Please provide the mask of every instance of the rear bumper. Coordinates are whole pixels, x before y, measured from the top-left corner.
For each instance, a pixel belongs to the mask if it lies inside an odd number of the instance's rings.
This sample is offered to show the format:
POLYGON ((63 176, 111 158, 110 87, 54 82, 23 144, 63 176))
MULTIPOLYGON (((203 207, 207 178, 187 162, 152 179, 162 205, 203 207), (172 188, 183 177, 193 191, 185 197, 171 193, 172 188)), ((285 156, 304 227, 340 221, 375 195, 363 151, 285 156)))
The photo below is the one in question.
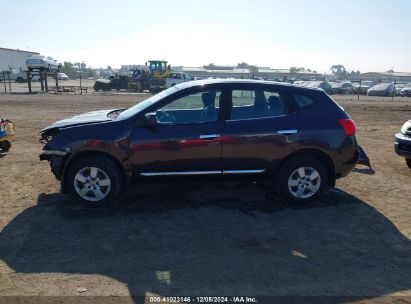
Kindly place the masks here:
POLYGON ((411 159, 411 138, 406 136, 405 135, 401 133, 397 133, 396 135, 395 133, 395 140, 394 149, 397 154, 403 157, 411 159))
POLYGON ((347 176, 356 166, 359 159, 360 154, 356 140, 354 136, 350 136, 345 138, 344 143, 341 149, 337 155, 335 155, 333 160, 334 162, 336 178, 338 179, 347 176))

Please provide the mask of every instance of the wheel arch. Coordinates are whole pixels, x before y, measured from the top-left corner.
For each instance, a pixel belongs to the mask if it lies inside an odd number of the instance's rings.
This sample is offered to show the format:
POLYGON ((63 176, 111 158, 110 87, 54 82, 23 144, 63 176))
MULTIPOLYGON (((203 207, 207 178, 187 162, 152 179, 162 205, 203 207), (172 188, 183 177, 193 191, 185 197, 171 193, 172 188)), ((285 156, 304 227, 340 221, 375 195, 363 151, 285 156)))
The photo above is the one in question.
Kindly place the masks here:
POLYGON ((63 171, 61 175, 61 193, 67 193, 67 189, 66 180, 67 169, 70 165, 76 161, 81 158, 95 156, 105 157, 111 160, 115 164, 121 175, 125 183, 127 183, 130 181, 131 177, 127 170, 116 157, 108 153, 103 151, 93 150, 84 150, 86 151, 81 151, 73 155, 68 158, 64 165, 63 171))
POLYGON ((329 155, 325 152, 317 149, 311 148, 303 148, 305 149, 298 150, 290 154, 285 158, 280 163, 276 172, 279 172, 282 165, 287 162, 291 159, 297 158, 303 156, 307 157, 311 157, 322 163, 325 167, 328 177, 329 185, 334 187, 336 182, 336 173, 335 166, 332 160, 329 155))

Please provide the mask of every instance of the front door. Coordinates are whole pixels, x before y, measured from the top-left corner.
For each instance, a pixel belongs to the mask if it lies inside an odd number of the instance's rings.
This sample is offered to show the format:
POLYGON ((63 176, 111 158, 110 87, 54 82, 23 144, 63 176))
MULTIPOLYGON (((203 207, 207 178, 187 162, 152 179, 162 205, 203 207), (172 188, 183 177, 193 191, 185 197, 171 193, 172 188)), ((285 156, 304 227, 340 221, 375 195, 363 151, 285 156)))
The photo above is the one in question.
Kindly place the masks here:
POLYGON ((218 89, 204 90, 193 92, 178 98, 155 110, 157 121, 156 125, 150 125, 135 127, 130 138, 130 156, 133 169, 135 174, 144 176, 167 175, 185 175, 220 174, 222 169, 221 164, 222 143, 220 139, 225 123, 220 119, 219 110, 219 97, 222 91, 218 89))

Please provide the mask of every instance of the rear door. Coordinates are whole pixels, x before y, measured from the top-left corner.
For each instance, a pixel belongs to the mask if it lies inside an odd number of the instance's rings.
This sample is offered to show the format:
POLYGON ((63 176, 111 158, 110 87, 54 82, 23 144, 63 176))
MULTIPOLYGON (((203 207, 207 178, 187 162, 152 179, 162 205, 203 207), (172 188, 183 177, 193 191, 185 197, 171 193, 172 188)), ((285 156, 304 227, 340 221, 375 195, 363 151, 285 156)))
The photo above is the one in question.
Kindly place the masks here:
POLYGON ((227 174, 239 174, 273 172, 277 167, 280 161, 290 153, 297 149, 299 139, 301 134, 299 121, 292 109, 290 95, 273 86, 245 85, 232 86, 230 102, 227 110, 223 141, 223 171, 227 174))

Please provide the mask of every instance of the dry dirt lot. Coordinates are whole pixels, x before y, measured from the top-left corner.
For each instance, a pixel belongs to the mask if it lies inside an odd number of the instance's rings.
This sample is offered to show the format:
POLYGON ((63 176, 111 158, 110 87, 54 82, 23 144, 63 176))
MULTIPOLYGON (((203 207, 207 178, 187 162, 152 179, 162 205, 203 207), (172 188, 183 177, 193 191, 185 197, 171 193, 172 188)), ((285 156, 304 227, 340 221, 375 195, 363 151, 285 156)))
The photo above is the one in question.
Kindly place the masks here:
MULTIPOLYGON (((375 173, 362 168, 337 183, 337 187, 321 200, 309 206, 296 208, 279 199, 270 187, 248 182, 224 184, 215 183, 195 184, 188 183, 153 185, 139 185, 129 194, 120 208, 112 211, 88 210, 71 206, 66 196, 59 194, 59 186, 49 170, 47 163, 37 160, 41 145, 38 141, 38 131, 53 121, 89 110, 130 106, 143 97, 128 95, 0 95, 0 116, 16 120, 17 134, 10 152, 0 156, 0 296, 7 296, 126 296, 131 295, 202 296, 237 295, 250 296, 291 295, 314 296, 353 296, 371 301, 386 295, 406 296, 411 303, 411 173, 404 160, 393 153, 393 135, 411 115, 411 98, 376 98, 336 96, 339 102, 355 120, 359 128, 358 140, 371 159, 375 173)), ((116 300, 142 302, 144 298, 124 298, 116 300)), ((314 298, 313 303, 318 303, 321 298, 314 298)))

